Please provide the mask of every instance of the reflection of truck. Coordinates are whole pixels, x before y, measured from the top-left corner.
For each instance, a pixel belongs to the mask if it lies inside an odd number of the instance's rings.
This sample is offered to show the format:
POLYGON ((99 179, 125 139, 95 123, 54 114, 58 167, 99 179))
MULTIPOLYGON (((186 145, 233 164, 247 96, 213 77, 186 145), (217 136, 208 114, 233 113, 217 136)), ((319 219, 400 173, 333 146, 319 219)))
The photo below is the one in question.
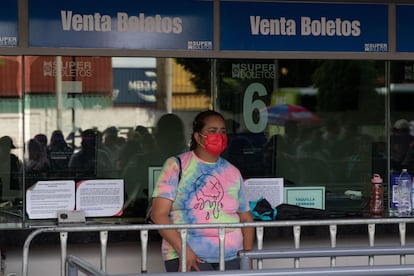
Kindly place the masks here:
MULTIPOLYGON (((0 102, 0 113, 18 113, 21 105, 20 100, 23 94, 22 82, 22 72, 24 71, 24 87, 26 104, 26 108, 34 109, 37 108, 56 108, 56 73, 57 69, 56 58, 52 56, 0 56, 0 79, 2 82, 0 86, 0 97, 3 99, 0 102), (24 70, 22 64, 24 59, 24 70)), ((66 95, 70 93, 71 97, 64 96, 62 100, 71 103, 75 101, 84 108, 88 108, 98 106, 108 106, 112 104, 109 100, 112 93, 112 62, 110 57, 70 57, 66 56, 62 58, 62 92, 66 95)))
MULTIPOLYGON (((318 89, 311 87, 283 87, 272 93, 270 105, 285 104, 292 104, 304 106, 310 110, 315 111, 317 104, 317 99, 318 89)), ((392 83, 389 88, 390 94, 390 110, 394 112, 412 112, 412 103, 414 100, 414 83, 392 83)), ((375 89, 378 95, 386 95, 387 89, 386 87, 379 87, 375 89)))
POLYGON ((113 68, 113 74, 114 80, 113 103, 116 105, 152 105, 156 104, 156 93, 157 89, 156 74, 156 68, 113 68))
MULTIPOLYGON (((110 57, 62 57, 62 86, 63 92, 93 94, 101 94, 110 95, 112 92, 112 63, 110 57)), ((55 93, 56 89, 55 79, 57 70, 55 57, 45 56, 29 56, 25 58, 25 92, 32 94, 40 94, 55 93)))
MULTIPOLYGON (((414 101, 414 83, 391 83, 390 86, 390 111, 395 112, 412 112, 413 109, 412 104, 414 101)), ((387 91, 386 87, 381 87, 376 89, 378 94, 385 95, 387 91)))
POLYGON ((312 87, 283 87, 272 93, 270 106, 284 104, 299 105, 305 107, 310 110, 314 111, 316 109, 317 99, 317 89, 312 87))

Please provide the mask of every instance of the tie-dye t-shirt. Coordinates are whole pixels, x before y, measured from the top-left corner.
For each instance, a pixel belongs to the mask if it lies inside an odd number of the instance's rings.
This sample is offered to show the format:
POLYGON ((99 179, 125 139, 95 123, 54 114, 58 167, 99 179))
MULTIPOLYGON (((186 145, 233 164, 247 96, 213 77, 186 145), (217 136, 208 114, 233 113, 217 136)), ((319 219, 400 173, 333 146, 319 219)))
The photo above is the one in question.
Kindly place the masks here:
MULTIPOLYGON (((213 163, 202 161, 191 151, 180 155, 182 167, 182 177, 178 186, 178 178, 179 166, 175 157, 170 158, 165 162, 152 196, 166 198, 173 201, 170 218, 174 224, 221 223, 239 223, 238 213, 249 211, 249 205, 244 193, 243 182, 240 172, 237 168, 223 158, 219 158, 217 162, 213 163)), ((219 262, 219 241, 217 229, 189 229, 187 243, 193 250, 199 258, 207 262, 214 263, 219 262)), ((237 252, 243 248, 243 240, 241 229, 226 229, 225 244, 225 261, 237 258, 237 252)), ((169 243, 163 240, 162 245, 163 260, 177 259, 179 256, 169 243)))

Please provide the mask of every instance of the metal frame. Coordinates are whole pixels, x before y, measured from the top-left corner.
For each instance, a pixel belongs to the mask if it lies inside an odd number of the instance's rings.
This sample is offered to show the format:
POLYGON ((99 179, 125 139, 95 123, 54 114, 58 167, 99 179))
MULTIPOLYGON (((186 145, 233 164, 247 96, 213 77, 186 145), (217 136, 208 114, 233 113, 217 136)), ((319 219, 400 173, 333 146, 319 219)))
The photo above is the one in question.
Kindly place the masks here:
MULTIPOLYGON (((388 19, 390 23, 389 30, 389 42, 391 51, 387 53, 372 53, 316 52, 279 52, 275 51, 263 52, 239 51, 221 51, 217 48, 210 52, 138 50, 114 49, 84 49, 62 48, 39 48, 29 47, 28 39, 29 35, 28 28, 28 0, 19 0, 19 20, 18 24, 19 34, 19 47, 6 47, 0 48, 1 55, 57 55, 80 56, 114 56, 137 57, 176 57, 199 58, 244 58, 267 59, 341 59, 382 60, 414 60, 414 53, 395 53, 395 4, 409 4, 413 1, 407 0, 394 1, 388 0, 365 0, 364 3, 387 3, 390 8, 388 19)), ((414 219, 375 219, 371 220, 361 219, 345 219, 347 220, 303 221, 272 222, 245 224, 217 225, 190 225, 174 226, 174 229, 181 230, 185 237, 184 229, 195 228, 216 228, 223 229, 227 227, 243 227, 252 226, 256 227, 258 249, 263 248, 263 227, 293 227, 295 248, 300 248, 300 239, 301 227, 325 225, 329 227, 331 246, 336 247, 337 225, 367 225, 368 231, 369 245, 374 247, 375 233, 375 224, 399 224, 400 246, 405 246, 406 236, 406 223, 413 223, 414 219)), ((171 228, 171 226, 159 225, 129 225, 125 226, 119 225, 101 225, 97 226, 86 226, 56 227, 44 228, 33 231, 26 239, 23 250, 22 275, 27 276, 28 271, 29 249, 31 241, 40 233, 59 233, 61 241, 62 267, 64 273, 64 264, 66 257, 67 238, 69 232, 86 232, 95 231, 100 233, 101 243, 101 265, 106 271, 106 252, 108 231, 140 231, 142 247, 141 272, 147 271, 146 264, 148 237, 148 230, 171 228)), ((215 33, 215 39, 219 39, 219 19, 216 15, 214 19, 215 33)), ((321 0, 317 2, 359 2, 349 0, 327 1, 321 0)), ((220 0, 214 0, 216 12, 220 4, 220 0)), ((299 260, 295 260, 295 265, 299 264, 299 260)), ((262 275, 278 275, 273 273, 262 275)), ((406 260, 401 255, 401 261, 406 260)), ((284 271, 285 275, 292 275, 284 271)), ((400 271, 398 275, 405 275, 400 271)), ((353 274, 339 274, 343 275, 355 275, 353 274)), ((242 275, 239 271, 236 275, 242 275)), ((324 273, 320 270, 319 274, 324 273)), ((259 269, 261 264, 259 260, 259 269)))
MULTIPOLYGON (((391 246, 373 246, 371 247, 351 247, 331 248, 317 247, 319 248, 290 249, 268 250, 254 250, 246 252, 240 252, 239 256, 242 270, 248 270, 252 260, 274 259, 285 258, 310 258, 331 257, 331 267, 335 267, 337 265, 332 260, 337 257, 364 256, 376 256, 399 255, 401 256, 406 255, 414 255, 414 246, 408 246, 399 247, 391 246)), ((374 266, 373 258, 369 258, 368 265, 370 266, 374 266)), ((404 260, 400 260, 400 262, 404 260)))
MULTIPOLYGON (((281 59, 285 58, 294 59, 342 59, 383 60, 401 60, 414 59, 414 53, 395 53, 395 46, 396 36, 395 27, 395 4, 412 4, 411 0, 367 0, 363 1, 351 0, 321 0, 317 1, 305 0, 301 0, 296 2, 333 3, 384 4, 388 4, 390 8, 388 17, 389 23, 389 44, 390 52, 386 53, 322 52, 290 52, 268 51, 264 52, 252 51, 221 51, 217 46, 211 51, 180 51, 120 49, 101 49, 69 48, 57 48, 29 47, 28 12, 28 0, 18 0, 18 17, 19 45, 16 47, 0 47, 0 55, 45 55, 90 56, 114 56, 137 57, 177 57, 200 58, 250 58, 273 59, 281 59)), ((219 10, 220 0, 213 0, 215 4, 214 31, 214 40, 219 41, 219 10)), ((288 2, 290 1, 270 0, 266 0, 270 2, 288 2)), ((244 0, 244 2, 257 2, 260 0, 244 0)))
MULTIPOLYGON (((145 224, 129 225, 93 225, 41 228, 33 231, 26 239, 23 247, 22 276, 28 276, 29 260, 29 250, 32 240, 41 233, 59 233, 61 242, 60 246, 61 250, 61 276, 65 275, 66 271, 65 264, 67 255, 68 237, 68 232, 97 232, 100 234, 101 256, 101 271, 107 272, 106 266, 108 235, 108 231, 139 231, 141 242, 141 273, 146 273, 148 270, 147 265, 148 231, 152 230, 167 229, 175 229, 180 232, 183 239, 182 247, 186 246, 186 237, 188 229, 199 229, 214 228, 219 231, 220 249, 220 270, 225 271, 224 262, 224 234, 226 228, 256 227, 256 237, 257 249, 263 249, 265 227, 293 227, 294 249, 300 248, 301 228, 306 227, 325 226, 329 228, 331 248, 336 248, 337 236, 337 228, 348 225, 363 225, 367 226, 368 232, 368 247, 375 247, 375 231, 376 225, 391 224, 398 225, 399 229, 400 244, 394 246, 401 248, 406 246, 406 223, 410 224, 414 223, 414 218, 389 218, 387 219, 354 219, 320 220, 288 221, 255 222, 249 223, 223 224, 191 224, 169 225, 149 225, 145 224)), ((400 256, 400 264, 405 266, 405 256, 404 252, 400 251, 396 253, 400 256)), ((294 257, 294 268, 298 268, 300 264, 300 258, 294 257)), ((331 255, 331 266, 335 266, 336 254, 331 255)), ((374 262, 374 255, 369 255, 369 262, 371 266, 374 262)), ((262 269, 262 259, 259 259, 257 263, 258 269, 262 269)), ((185 256, 183 256, 182 263, 186 262, 185 256)))
MULTIPOLYGON (((383 265, 379 266, 360 266, 338 267, 311 268, 309 269, 266 269, 262 270, 218 271, 186 272, 185 275, 202 276, 211 276, 218 275, 237 276, 242 275, 246 276, 289 275, 333 275, 361 275, 368 276, 385 275, 389 276, 394 275, 412 275, 414 272, 414 265, 383 265)), ((79 257, 73 256, 68 256, 66 260, 68 267, 68 276, 78 276, 78 272, 80 271, 92 276, 109 276, 109 274, 100 270, 79 257)), ((185 273, 184 272, 170 273, 155 273, 150 275, 157 276, 182 275, 185 273)), ((137 276, 140 274, 127 274, 130 276, 137 276)))

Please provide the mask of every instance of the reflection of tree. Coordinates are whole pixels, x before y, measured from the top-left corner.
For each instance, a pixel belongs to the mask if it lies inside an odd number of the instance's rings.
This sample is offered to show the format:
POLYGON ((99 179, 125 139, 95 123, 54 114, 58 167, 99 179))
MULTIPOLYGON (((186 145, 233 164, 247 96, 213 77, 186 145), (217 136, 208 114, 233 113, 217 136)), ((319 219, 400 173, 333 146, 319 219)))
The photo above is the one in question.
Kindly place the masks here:
MULTIPOLYGON (((259 70, 259 74, 255 75, 254 66, 260 64, 274 64, 274 60, 257 60, 235 59, 225 60, 217 60, 217 72, 218 98, 219 102, 218 103, 221 110, 227 110, 231 111, 235 114, 240 114, 243 110, 244 95, 247 87, 253 83, 261 83, 267 90, 267 96, 260 96, 261 100, 268 104, 270 103, 270 98, 273 91, 274 79, 278 76, 278 72, 270 71, 276 77, 269 77, 269 75, 261 75, 259 70), (243 77, 238 75, 240 68, 236 66, 242 64, 247 65, 247 64, 251 65, 250 69, 253 74, 248 77, 243 77)), ((258 95, 254 95, 254 97, 259 97, 258 95)), ((256 98, 251 99, 256 101, 256 98)))
POLYGON ((311 86, 312 82, 312 75, 315 70, 323 61, 317 60, 293 60, 287 59, 289 60, 278 60, 279 68, 279 73, 280 71, 278 82, 279 87, 306 87, 311 86))
MULTIPOLYGON (((243 63, 274 63, 274 60, 219 59, 217 59, 217 80, 219 106, 221 110, 230 110, 236 113, 240 113, 242 109, 244 91, 249 84, 256 81, 264 84, 269 94, 269 99, 264 99, 267 105, 270 101, 270 95, 273 91, 274 83, 276 78, 279 87, 302 87, 314 85, 319 91, 317 100, 318 106, 318 111, 333 111, 362 110, 366 107, 380 111, 384 109, 383 97, 377 94, 375 90, 376 82, 382 78, 384 73, 382 67, 384 62, 349 60, 278 60, 278 68, 285 68, 285 73, 276 72, 275 79, 239 79, 232 77, 232 64, 243 63)), ((192 81, 198 91, 203 92, 210 96, 211 78, 211 59, 199 59, 177 58, 176 61, 193 74, 192 81)))
POLYGON ((329 61, 323 62, 319 68, 317 68, 313 75, 314 86, 319 89, 318 98, 318 111, 332 111, 361 110, 364 108, 378 108, 378 96, 375 90, 375 83, 377 76, 374 62, 367 61, 356 61, 341 60, 337 61, 329 61))
POLYGON ((210 75, 210 59, 198 59, 180 58, 176 58, 176 62, 184 67, 185 70, 192 73, 191 81, 197 89, 197 92, 203 92, 210 96, 210 84, 211 80, 210 75))
MULTIPOLYGON (((217 75, 218 81, 219 101, 218 103, 221 110, 230 110, 236 113, 240 113, 242 109, 242 103, 243 89, 244 85, 242 80, 231 78, 231 63, 236 61, 234 60, 229 61, 218 60, 217 64, 218 64, 219 71, 217 75)), ((199 92, 203 92, 210 97, 211 93, 211 75, 210 71, 211 67, 211 60, 207 59, 199 59, 177 58, 176 62, 184 67, 184 69, 192 73, 193 77, 190 79, 199 92)))
MULTIPOLYGON (((261 63, 266 64, 271 64, 275 62, 272 60, 257 60, 235 59, 219 59, 216 64, 217 68, 217 75, 216 73, 218 92, 218 104, 221 110, 227 110, 237 114, 241 112, 243 107, 243 98, 245 89, 253 82, 259 82, 266 86, 269 94, 267 98, 263 99, 267 104, 270 100, 270 95, 272 92, 274 79, 270 78, 263 78, 259 79, 253 78, 234 78, 232 75, 232 64, 257 64, 261 63)), ((182 65, 185 69, 193 74, 192 81, 198 91, 203 92, 210 96, 211 86, 210 84, 211 80, 210 76, 211 60, 207 59, 199 59, 177 58, 176 62, 182 65)))
POLYGON ((218 82, 219 94, 218 100, 219 106, 221 110, 231 110, 232 112, 237 114, 242 112, 243 98, 243 84, 241 81, 233 79, 230 77, 220 76, 222 75, 218 76, 219 80, 218 82))

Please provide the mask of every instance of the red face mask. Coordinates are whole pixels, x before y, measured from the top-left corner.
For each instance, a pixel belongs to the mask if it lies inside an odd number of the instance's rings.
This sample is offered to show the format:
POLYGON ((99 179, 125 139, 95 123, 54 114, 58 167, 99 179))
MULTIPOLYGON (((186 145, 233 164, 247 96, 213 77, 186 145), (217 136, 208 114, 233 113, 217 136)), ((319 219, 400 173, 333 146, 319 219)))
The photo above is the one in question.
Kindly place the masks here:
POLYGON ((205 138, 205 143, 204 147, 208 153, 209 153, 215 156, 218 156, 226 149, 227 145, 227 135, 223 133, 210 133, 206 135, 204 135, 200 133, 201 136, 205 138))

